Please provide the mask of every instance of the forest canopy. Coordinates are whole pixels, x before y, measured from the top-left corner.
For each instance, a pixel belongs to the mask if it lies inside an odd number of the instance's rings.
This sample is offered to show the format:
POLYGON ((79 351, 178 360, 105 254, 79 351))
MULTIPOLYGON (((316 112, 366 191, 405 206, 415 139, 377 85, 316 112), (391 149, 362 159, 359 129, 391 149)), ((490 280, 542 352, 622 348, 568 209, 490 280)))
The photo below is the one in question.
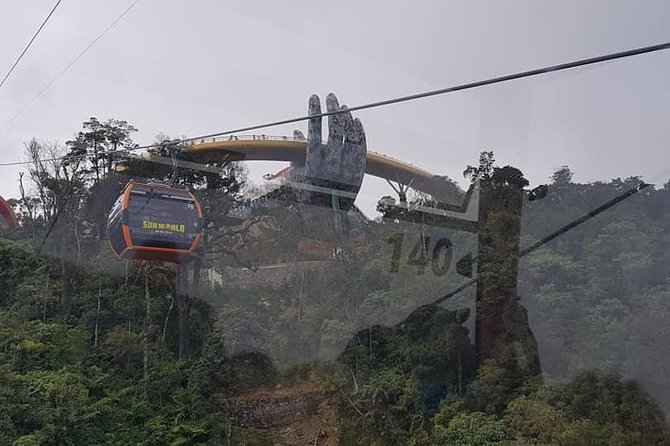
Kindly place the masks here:
MULTIPOLYGON (((528 324, 536 340, 541 373, 532 373, 512 361, 479 361, 473 339, 474 312, 464 304, 432 305, 427 300, 442 281, 456 277, 455 264, 474 242, 454 234, 436 261, 413 247, 444 230, 412 218, 402 219, 389 200, 380 200, 381 217, 361 223, 357 233, 366 243, 323 237, 302 250, 300 205, 285 199, 259 207, 244 194, 245 172, 240 165, 222 160, 209 163, 219 171, 179 169, 113 153, 132 144, 133 126, 125 121, 90 118, 66 145, 33 139, 25 144, 30 163, 12 203, 22 226, 0 242, 0 443, 20 445, 311 444, 515 445, 669 445, 665 415, 670 407, 665 358, 670 356, 664 337, 670 318, 670 205, 670 187, 650 187, 518 260, 518 300, 528 311, 528 324), (144 178, 190 188, 204 206, 204 243, 197 259, 179 267, 158 262, 121 262, 112 255, 104 230, 109 209, 131 174, 141 172, 144 178), (406 245, 394 270, 394 239, 401 223, 406 245), (288 411, 302 413, 284 424, 288 411)), ((465 168, 471 179, 490 182, 489 188, 524 188, 519 242, 522 249, 632 188, 639 188, 641 178, 614 179, 608 182, 575 183, 569 167, 557 168, 540 199, 528 200, 528 181, 512 166, 496 167, 492 152, 484 152, 479 166, 465 168)), ((440 207, 430 196, 409 197, 410 204, 440 207)), ((159 145, 153 153, 169 158, 171 149, 159 145)), ((453 199, 455 183, 445 180, 453 199)), ((332 209, 324 210, 323 219, 332 219, 332 209)), ((189 161, 187 150, 174 155, 189 161)))

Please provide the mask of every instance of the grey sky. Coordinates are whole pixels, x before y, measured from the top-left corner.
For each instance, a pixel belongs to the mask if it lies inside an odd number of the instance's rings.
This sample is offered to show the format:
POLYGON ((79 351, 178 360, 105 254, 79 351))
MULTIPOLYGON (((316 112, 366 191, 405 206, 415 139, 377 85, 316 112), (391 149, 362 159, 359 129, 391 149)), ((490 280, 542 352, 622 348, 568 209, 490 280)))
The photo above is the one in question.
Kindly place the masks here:
MULTIPOLYGON (((478 2, 424 1, 316 2, 143 0, 30 108, 0 132, 0 162, 23 158, 23 142, 31 138, 68 140, 88 117, 126 119, 141 130, 135 137, 140 144, 151 142, 157 133, 192 136, 305 114, 308 95, 335 92, 344 104, 353 105, 670 40, 670 1, 486 1, 478 2)), ((668 155, 670 52, 661 52, 585 69, 357 113, 367 129, 369 147, 463 182, 461 174, 465 165, 475 163, 480 150, 494 148, 499 163, 517 165, 535 184, 546 181, 556 166, 570 164, 579 182, 640 174, 650 181, 664 183, 670 176, 668 155)), ((131 0, 65 0, 0 93, 0 128, 128 5, 131 0)), ((3 75, 55 2, 51 0, 4 1, 5 12, 0 17, 0 70, 3 75)), ((358 203, 369 213, 380 196, 392 193, 382 180, 366 178, 358 203)), ((0 180, 0 195, 17 196, 18 168, 4 168, 0 180)), ((250 165, 252 180, 283 167, 282 163, 257 163, 250 165)), ((294 126, 266 130, 269 135, 291 134, 294 126)))

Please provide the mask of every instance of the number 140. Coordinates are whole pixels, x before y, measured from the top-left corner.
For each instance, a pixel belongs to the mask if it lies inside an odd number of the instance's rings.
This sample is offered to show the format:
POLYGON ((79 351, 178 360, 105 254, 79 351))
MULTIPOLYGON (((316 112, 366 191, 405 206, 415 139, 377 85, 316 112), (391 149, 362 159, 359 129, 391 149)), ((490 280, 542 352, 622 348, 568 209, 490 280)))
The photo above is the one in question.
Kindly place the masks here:
MULTIPOLYGON (((424 274, 429 262, 434 274, 438 276, 442 276, 448 272, 452 260, 453 250, 451 241, 447 238, 440 238, 432 247, 432 255, 429 256, 431 245, 431 236, 420 236, 419 240, 410 253, 407 259, 407 264, 417 266, 417 274, 424 274)), ((396 272, 399 270, 404 234, 398 233, 389 238, 388 244, 393 245, 393 251, 390 272, 396 272)))

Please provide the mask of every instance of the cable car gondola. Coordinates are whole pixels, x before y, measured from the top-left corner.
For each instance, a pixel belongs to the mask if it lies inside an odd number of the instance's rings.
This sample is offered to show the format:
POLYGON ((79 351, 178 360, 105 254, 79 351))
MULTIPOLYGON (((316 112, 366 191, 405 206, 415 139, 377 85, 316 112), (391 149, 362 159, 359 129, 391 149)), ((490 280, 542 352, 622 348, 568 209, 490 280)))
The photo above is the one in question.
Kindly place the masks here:
POLYGON ((0 196, 0 230, 12 230, 17 229, 18 223, 15 215, 10 205, 0 196))
POLYGON ((188 258, 198 246, 201 238, 202 224, 202 213, 201 208, 194 195, 188 190, 153 184, 147 184, 131 181, 125 187, 112 208, 108 218, 107 233, 112 249, 118 257, 123 259, 164 261, 178 263, 188 258))

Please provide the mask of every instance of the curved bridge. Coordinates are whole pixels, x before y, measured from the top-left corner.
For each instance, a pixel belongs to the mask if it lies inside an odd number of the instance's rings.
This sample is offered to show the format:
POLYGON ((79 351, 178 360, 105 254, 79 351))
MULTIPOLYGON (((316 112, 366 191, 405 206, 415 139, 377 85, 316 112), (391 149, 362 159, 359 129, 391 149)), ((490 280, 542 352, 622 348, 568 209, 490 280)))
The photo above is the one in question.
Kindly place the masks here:
MULTIPOLYGON (((189 151, 199 161, 207 161, 224 157, 229 160, 234 161, 252 160, 283 161, 304 164, 307 144, 306 140, 293 138, 262 135, 247 135, 245 136, 233 136, 196 141, 191 144, 189 151)), ((435 177, 433 173, 411 164, 374 151, 367 151, 366 174, 367 174, 403 184, 430 193, 430 182, 435 177)))

